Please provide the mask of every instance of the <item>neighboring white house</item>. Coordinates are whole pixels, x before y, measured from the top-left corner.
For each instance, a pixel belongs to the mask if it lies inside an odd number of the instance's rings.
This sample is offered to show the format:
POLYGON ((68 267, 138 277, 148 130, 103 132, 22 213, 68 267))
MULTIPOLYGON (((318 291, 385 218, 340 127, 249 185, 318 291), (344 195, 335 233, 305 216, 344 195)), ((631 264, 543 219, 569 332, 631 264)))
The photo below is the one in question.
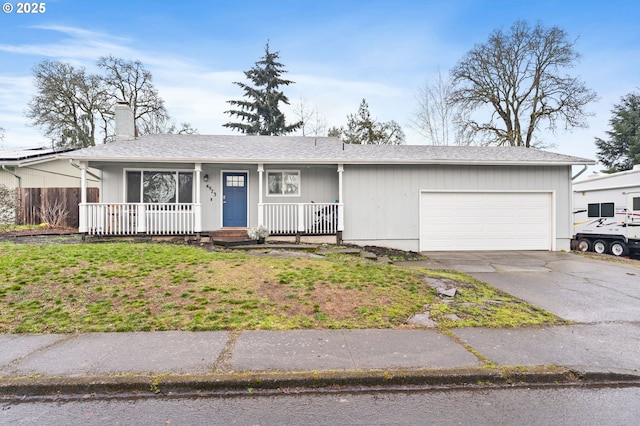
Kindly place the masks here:
MULTIPOLYGON (((571 209, 572 185, 572 166, 596 164, 592 160, 526 148, 401 145, 346 145, 336 138, 249 136, 175 135, 147 135, 62 154, 78 163, 82 169, 95 168, 102 172, 101 203, 81 203, 80 232, 103 235, 190 235, 265 225, 273 235, 336 235, 338 241, 363 245, 376 245, 414 251, 459 250, 569 250, 572 233, 571 209)), ((132 135, 133 131, 124 129, 117 133, 132 135)))
MULTIPOLYGON (((57 188, 80 187, 80 171, 78 166, 71 163, 68 158, 60 159, 60 154, 73 151, 74 149, 57 150, 50 148, 39 147, 35 148, 6 148, 0 149, 0 183, 11 189, 18 188, 57 188)), ((87 178, 87 185, 91 187, 98 187, 99 177, 95 169, 87 178)))
MULTIPOLYGON (((79 189, 81 185, 81 174, 79 166, 65 158, 60 158, 60 154, 71 152, 75 149, 60 150, 40 147, 38 148, 12 148, 0 149, 0 184, 16 192, 18 206, 2 206, 6 223, 32 224, 55 221, 60 225, 72 227, 77 227, 79 222, 78 213, 79 189)), ((95 188, 99 186, 100 170, 88 169, 85 174, 86 178, 84 193, 86 193, 86 187, 95 188)), ((92 192, 97 200, 97 189, 92 192)))

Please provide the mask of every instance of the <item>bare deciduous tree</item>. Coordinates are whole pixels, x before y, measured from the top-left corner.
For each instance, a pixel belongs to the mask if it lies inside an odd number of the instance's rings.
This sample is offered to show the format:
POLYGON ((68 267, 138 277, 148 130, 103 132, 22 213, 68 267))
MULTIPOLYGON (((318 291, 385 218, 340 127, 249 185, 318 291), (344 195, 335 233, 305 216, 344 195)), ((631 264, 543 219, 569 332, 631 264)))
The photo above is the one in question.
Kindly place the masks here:
POLYGON ((160 133, 169 120, 168 114, 165 108, 163 99, 158 95, 158 91, 153 84, 151 73, 144 67, 140 61, 128 61, 110 56, 100 58, 97 65, 105 71, 105 75, 101 77, 108 90, 111 106, 118 102, 126 102, 132 109, 136 126, 136 135, 160 133))
POLYGON ((427 84, 418 90, 416 96, 417 108, 412 121, 415 129, 433 145, 469 145, 474 142, 473 135, 468 126, 468 114, 456 105, 450 102, 452 87, 450 82, 439 71, 434 84, 427 84))
POLYGON ((195 135, 199 134, 198 130, 191 125, 191 124, 187 122, 183 122, 178 125, 172 122, 171 122, 167 128, 161 133, 174 134, 195 134, 195 135))
POLYGON ((302 124, 299 130, 302 134, 302 136, 324 136, 326 133, 327 121, 325 117, 321 117, 316 106, 310 107, 306 99, 301 96, 299 103, 293 104, 291 109, 294 114, 302 124))
POLYGON ((56 61, 43 61, 34 68, 34 77, 36 89, 36 94, 28 105, 27 117, 31 119, 33 124, 43 128, 46 136, 50 137, 54 146, 86 147, 96 145, 96 131, 100 120, 106 121, 104 114, 107 109, 107 93, 101 79, 97 76, 87 74, 84 68, 77 68, 69 64, 56 61))
POLYGON ((84 68, 57 61, 43 61, 34 68, 34 77, 36 88, 36 94, 28 105, 27 117, 31 119, 33 124, 43 128, 45 135, 51 138, 53 146, 64 147, 83 147, 96 145, 97 139, 102 138, 102 142, 108 142, 116 139, 112 128, 114 105, 118 102, 126 102, 133 109, 136 126, 136 135, 154 133, 167 133, 171 132, 192 133, 198 132, 187 124, 180 129, 170 120, 163 102, 152 82, 151 73, 138 61, 128 61, 112 57, 102 57, 97 65, 105 71, 104 75, 88 74, 84 68))
POLYGON ((587 127, 585 106, 596 99, 597 95, 576 78, 564 74, 564 70, 573 67, 580 56, 574 49, 574 41, 569 40, 565 31, 557 27, 545 28, 539 23, 533 28, 525 21, 516 21, 508 32, 497 30, 492 33, 486 43, 475 46, 452 70, 452 82, 454 89, 450 98, 452 102, 466 110, 473 111, 490 105, 490 116, 486 122, 469 121, 474 131, 487 134, 495 144, 530 147, 536 145, 535 135, 542 123, 546 123, 549 130, 556 130, 559 122, 564 123, 564 130, 576 127, 587 127))

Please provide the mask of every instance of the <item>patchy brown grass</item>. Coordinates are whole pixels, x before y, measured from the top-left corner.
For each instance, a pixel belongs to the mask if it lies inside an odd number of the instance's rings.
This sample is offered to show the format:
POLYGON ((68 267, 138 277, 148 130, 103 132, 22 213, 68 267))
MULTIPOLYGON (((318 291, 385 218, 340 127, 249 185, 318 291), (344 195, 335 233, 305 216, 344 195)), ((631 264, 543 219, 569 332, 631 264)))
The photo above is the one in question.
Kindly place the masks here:
POLYGON ((557 318, 470 277, 456 272, 401 268, 344 255, 329 255, 323 258, 266 256, 257 256, 236 252, 211 252, 201 248, 183 245, 139 243, 77 244, 24 244, 0 243, 0 333, 57 333, 103 331, 298 329, 329 328, 387 328, 410 327, 405 321, 414 314, 428 310, 442 328, 465 326, 513 326, 556 323, 557 318), (452 304, 435 295, 435 289, 444 278, 458 287, 460 293, 452 304))
POLYGON ((384 328, 401 326, 408 317, 434 297, 420 274, 355 258, 332 256, 321 259, 257 257, 241 253, 212 253, 199 248, 164 244, 26 245, 1 243, 0 251, 0 332, 38 332, 51 333, 97 331, 259 329, 323 328, 384 328))

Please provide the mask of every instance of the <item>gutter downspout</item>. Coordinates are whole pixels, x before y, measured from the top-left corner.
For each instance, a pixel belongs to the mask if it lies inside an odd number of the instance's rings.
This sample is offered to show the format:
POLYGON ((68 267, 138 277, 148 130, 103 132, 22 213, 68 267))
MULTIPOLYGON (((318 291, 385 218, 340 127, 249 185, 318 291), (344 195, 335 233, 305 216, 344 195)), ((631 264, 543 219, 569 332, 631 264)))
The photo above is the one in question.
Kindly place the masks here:
POLYGON ((1 169, 12 175, 18 179, 18 188, 21 188, 21 183, 22 177, 10 170, 3 164, 1 169))
MULTIPOLYGON (((87 170, 86 173, 99 181, 101 180, 101 177, 98 176, 92 173, 87 170)), ((74 167, 79 170, 81 170, 81 168, 78 164, 74 163, 72 159, 69 159, 70 164, 74 167)))
POLYGON ((572 181, 574 181, 576 179, 588 169, 588 167, 587 165, 583 165, 583 169, 576 174, 577 175, 572 176, 572 181))
MULTIPOLYGON (((570 190, 570 211, 574 213, 574 197, 572 185, 574 181, 588 169, 588 166, 585 164, 582 169, 576 175, 572 176, 570 190)), ((570 243, 570 249, 573 250, 575 246, 576 242, 575 237, 575 223, 571 220, 569 220, 569 224, 571 231, 571 237, 569 241, 570 243)))

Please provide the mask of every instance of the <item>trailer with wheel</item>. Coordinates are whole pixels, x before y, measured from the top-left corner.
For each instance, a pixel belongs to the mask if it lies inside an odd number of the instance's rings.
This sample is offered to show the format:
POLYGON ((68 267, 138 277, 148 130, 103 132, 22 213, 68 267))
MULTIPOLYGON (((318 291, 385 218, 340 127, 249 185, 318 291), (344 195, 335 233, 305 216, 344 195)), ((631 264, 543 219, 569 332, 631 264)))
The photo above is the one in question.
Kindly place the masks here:
POLYGON ((597 175, 573 183, 573 224, 574 234, 572 240, 572 247, 580 251, 592 251, 598 253, 607 253, 619 256, 624 256, 630 254, 640 254, 640 166, 635 166, 633 170, 603 175, 597 175))

